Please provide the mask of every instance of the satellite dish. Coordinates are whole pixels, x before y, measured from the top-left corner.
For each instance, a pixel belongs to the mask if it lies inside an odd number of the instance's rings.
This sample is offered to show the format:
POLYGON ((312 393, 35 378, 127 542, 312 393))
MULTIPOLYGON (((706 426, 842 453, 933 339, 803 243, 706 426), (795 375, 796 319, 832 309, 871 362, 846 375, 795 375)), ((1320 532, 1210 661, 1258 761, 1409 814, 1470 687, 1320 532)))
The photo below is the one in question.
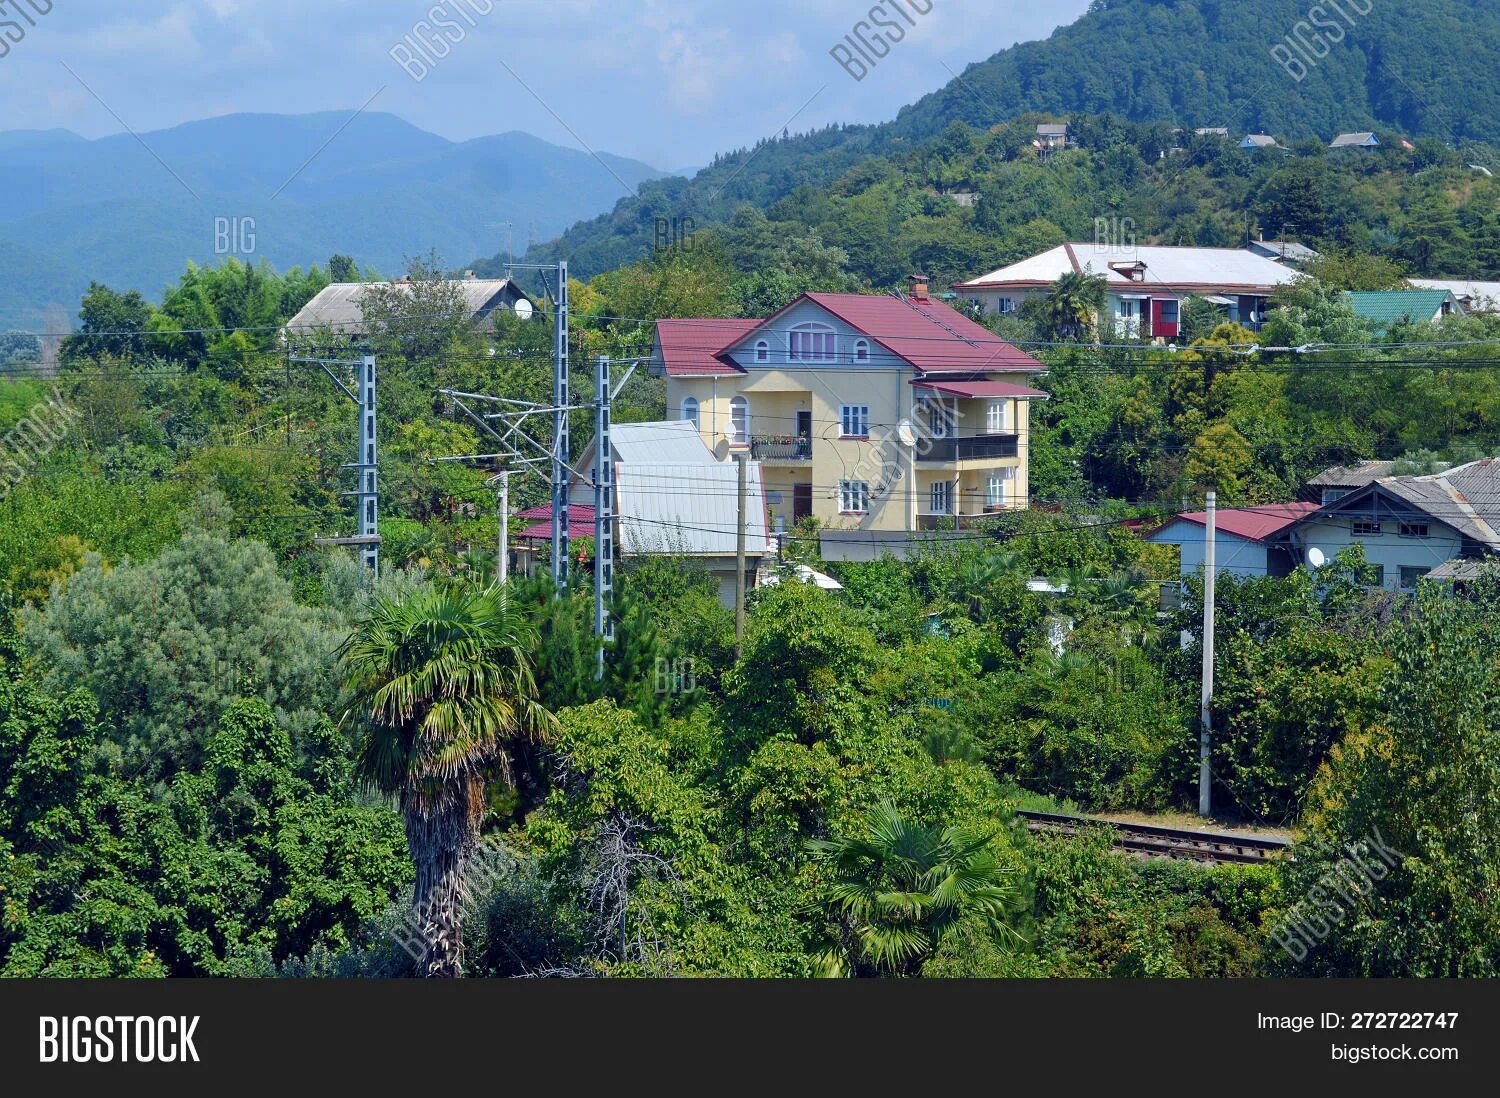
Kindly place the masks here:
POLYGON ((717 460, 721 462, 726 461, 730 455, 731 449, 731 444, 728 438, 721 438, 716 443, 713 450, 714 455, 717 460))
POLYGON ((917 433, 913 424, 910 420, 902 420, 897 427, 897 438, 901 445, 908 447, 914 447, 917 442, 917 433))
POLYGON ((1315 547, 1308 550, 1308 561, 1314 569, 1318 569, 1324 566, 1327 560, 1326 556, 1321 549, 1315 547))

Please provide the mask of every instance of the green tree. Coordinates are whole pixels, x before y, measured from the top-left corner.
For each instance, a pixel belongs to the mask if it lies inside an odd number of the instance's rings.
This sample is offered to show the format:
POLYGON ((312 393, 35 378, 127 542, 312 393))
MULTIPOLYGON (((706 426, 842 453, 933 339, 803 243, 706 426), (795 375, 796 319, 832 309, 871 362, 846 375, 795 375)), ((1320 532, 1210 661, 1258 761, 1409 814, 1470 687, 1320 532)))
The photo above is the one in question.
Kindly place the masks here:
POLYGON ((422 976, 461 976, 464 956, 460 916, 467 861, 475 850, 484 811, 486 780, 510 778, 509 748, 518 741, 542 741, 549 733, 553 720, 538 700, 530 660, 535 638, 522 613, 502 587, 483 591, 422 591, 400 601, 378 600, 340 650, 352 697, 346 718, 361 722, 365 730, 359 761, 360 773, 372 787, 399 800, 416 875, 413 897, 416 926, 424 953, 418 967, 422 976))

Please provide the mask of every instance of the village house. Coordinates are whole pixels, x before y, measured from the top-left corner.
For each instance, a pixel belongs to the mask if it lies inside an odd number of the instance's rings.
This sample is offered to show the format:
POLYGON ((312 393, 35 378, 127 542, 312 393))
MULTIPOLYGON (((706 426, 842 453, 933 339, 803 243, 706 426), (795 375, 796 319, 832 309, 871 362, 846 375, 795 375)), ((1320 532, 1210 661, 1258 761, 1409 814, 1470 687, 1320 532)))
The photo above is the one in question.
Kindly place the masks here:
POLYGON ((1358 316, 1371 322, 1374 330, 1379 334, 1400 321, 1435 322, 1449 315, 1464 315, 1465 311, 1452 292, 1445 289, 1419 289, 1388 291, 1348 292, 1343 295, 1358 316))
POLYGON ((1500 313, 1500 281, 1410 279, 1411 284, 1419 289, 1434 290, 1445 290, 1451 293, 1466 313, 1500 313))
POLYGON ((1335 137, 1328 147, 1331 149, 1367 149, 1380 147, 1380 142, 1373 132, 1363 131, 1365 132, 1344 133, 1335 137))
MULTIPOLYGON (((1317 508, 1312 502, 1218 509, 1215 516, 1216 575, 1230 574, 1242 578, 1289 576, 1298 563, 1287 546, 1272 543, 1273 536, 1317 508)), ((1180 573, 1184 578, 1198 574, 1204 566, 1207 540, 1207 512, 1181 513, 1145 538, 1153 544, 1173 545, 1179 547, 1180 573)))
POLYGON ((1228 320, 1258 330, 1268 310, 1268 300, 1277 288, 1294 280, 1298 274, 1278 261, 1245 249, 1068 243, 952 287, 956 293, 985 312, 1010 313, 1027 297, 1048 293, 1056 280, 1068 272, 1097 274, 1106 280, 1106 301, 1101 326, 1119 335, 1174 340, 1180 336, 1182 304, 1191 296, 1201 296, 1223 308, 1228 320))
POLYGON ((1067 147, 1069 139, 1069 129, 1066 123, 1045 123, 1037 125, 1036 130, 1037 137, 1036 142, 1037 147, 1050 151, 1060 150, 1067 147))
POLYGON ((906 532, 957 525, 998 512, 1026 509, 1029 498, 1029 404, 1048 395, 1030 384, 1044 365, 931 296, 926 279, 918 276, 908 295, 804 294, 767 319, 677 319, 657 321, 651 369, 666 379, 668 414, 695 427, 707 447, 724 441, 763 465, 766 504, 777 532, 810 515, 832 529, 906 532))
MULTIPOLYGON (((317 293, 284 327, 283 335, 305 335, 317 332, 329 332, 352 339, 362 339, 370 334, 361 303, 375 286, 393 287, 398 294, 414 297, 416 290, 410 279, 389 283, 332 283, 317 293)), ((535 315, 535 304, 510 279, 478 279, 470 271, 464 279, 446 281, 443 285, 455 288, 472 323, 479 325, 498 310, 509 311, 524 319, 535 315)))

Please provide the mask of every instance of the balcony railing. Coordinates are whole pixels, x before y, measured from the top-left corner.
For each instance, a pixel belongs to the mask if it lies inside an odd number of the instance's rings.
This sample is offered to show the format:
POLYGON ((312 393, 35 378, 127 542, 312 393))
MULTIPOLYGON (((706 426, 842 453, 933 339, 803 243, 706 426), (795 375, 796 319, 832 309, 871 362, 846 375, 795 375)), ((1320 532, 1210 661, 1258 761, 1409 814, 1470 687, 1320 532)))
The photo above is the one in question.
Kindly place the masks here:
POLYGON ((1019 436, 1014 434, 992 434, 986 435, 938 438, 928 438, 917 450, 917 460, 931 462, 950 462, 979 459, 1017 457, 1019 453, 1019 436))
POLYGON ((802 461, 811 459, 812 439, 805 436, 751 436, 751 455, 755 460, 770 461, 802 461))

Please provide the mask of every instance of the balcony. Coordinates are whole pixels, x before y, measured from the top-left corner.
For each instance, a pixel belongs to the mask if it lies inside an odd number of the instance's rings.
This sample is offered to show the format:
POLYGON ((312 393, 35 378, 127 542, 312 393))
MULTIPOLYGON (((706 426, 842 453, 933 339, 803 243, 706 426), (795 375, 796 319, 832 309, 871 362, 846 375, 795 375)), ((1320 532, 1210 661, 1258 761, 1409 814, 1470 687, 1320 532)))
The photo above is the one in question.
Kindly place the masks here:
POLYGON ((774 462, 806 462, 812 459, 812 438, 795 435, 752 435, 750 449, 752 458, 759 461, 774 462))
POLYGON ((918 447, 917 460, 921 462, 950 463, 971 460, 1013 458, 1019 455, 1019 436, 1015 434, 988 434, 973 436, 928 438, 918 447))

